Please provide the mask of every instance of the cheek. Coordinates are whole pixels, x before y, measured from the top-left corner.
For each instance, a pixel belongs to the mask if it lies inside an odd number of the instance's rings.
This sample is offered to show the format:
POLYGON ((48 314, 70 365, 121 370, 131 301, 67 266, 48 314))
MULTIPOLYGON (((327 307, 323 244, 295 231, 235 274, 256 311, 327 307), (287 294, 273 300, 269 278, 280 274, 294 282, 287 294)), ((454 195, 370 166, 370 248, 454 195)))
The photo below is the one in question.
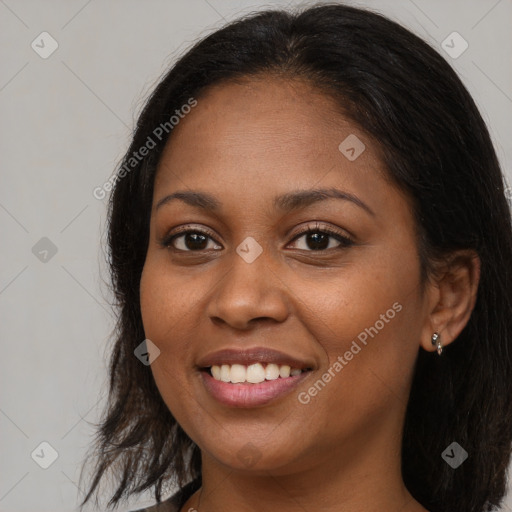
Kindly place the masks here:
POLYGON ((314 333, 325 351, 328 361, 317 377, 312 387, 305 390, 308 395, 320 408, 322 403, 331 403, 351 414, 333 420, 341 425, 346 423, 348 418, 366 418, 371 410, 376 414, 391 406, 400 406, 406 398, 419 346, 421 300, 418 293, 419 271, 414 256, 397 261, 387 260, 378 265, 361 266, 359 272, 348 272, 338 279, 330 282, 322 298, 319 293, 309 293, 308 307, 317 319, 318 330, 314 333))
POLYGON ((141 274, 140 289, 140 298, 141 314, 146 336, 150 339, 154 338, 155 342, 159 341, 162 345, 161 350, 167 350, 168 346, 184 342, 183 334, 192 335, 188 330, 184 333, 179 330, 185 330, 185 325, 193 321, 192 317, 197 309, 195 305, 199 304, 206 290, 193 280, 182 275, 175 271, 171 271, 169 263, 163 255, 152 255, 151 250, 141 274))
POLYGON ((140 297, 141 313, 146 333, 149 337, 148 331, 161 328, 173 321, 174 312, 178 313, 179 309, 183 307, 176 297, 176 287, 172 280, 172 276, 161 260, 163 259, 153 255, 151 250, 147 258, 142 272, 140 284, 140 297))
POLYGON ((380 263, 366 264, 360 261, 329 279, 308 283, 300 294, 303 302, 307 307, 309 317, 317 319, 318 331, 314 335, 332 359, 350 348, 352 340, 359 339, 364 347, 364 342, 379 337, 381 347, 403 332, 404 313, 413 303, 417 296, 419 276, 414 261, 404 261, 399 264, 382 259, 380 263))
POLYGON ((148 258, 142 273, 140 285, 140 301, 142 321, 146 338, 151 340, 160 350, 160 354, 151 365, 151 369, 162 394, 165 399, 170 389, 175 388, 183 377, 187 359, 187 332, 183 327, 183 320, 191 313, 185 300, 183 290, 177 287, 169 274, 148 258), (160 383, 164 385, 162 389, 160 383))
POLYGON ((160 393, 168 408, 177 419, 187 423, 186 418, 192 414, 190 408, 194 401, 191 396, 192 380, 197 377, 194 372, 194 357, 192 352, 200 321, 200 312, 204 306, 206 287, 179 273, 169 271, 169 265, 165 258, 149 254, 141 276, 140 287, 140 296, 141 314, 146 338, 150 339, 160 350, 160 354, 151 365, 151 370, 160 393))

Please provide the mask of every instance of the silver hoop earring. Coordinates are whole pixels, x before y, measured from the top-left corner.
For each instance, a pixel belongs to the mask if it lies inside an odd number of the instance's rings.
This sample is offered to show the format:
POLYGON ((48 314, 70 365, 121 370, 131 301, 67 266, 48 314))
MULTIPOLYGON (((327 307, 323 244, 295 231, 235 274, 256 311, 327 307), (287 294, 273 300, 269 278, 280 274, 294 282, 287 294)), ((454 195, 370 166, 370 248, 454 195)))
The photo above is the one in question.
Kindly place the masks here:
POLYGON ((436 332, 432 335, 431 341, 432 345, 437 346, 437 352, 440 357, 441 353, 442 355, 443 347, 440 340, 441 338, 440 334, 436 332))

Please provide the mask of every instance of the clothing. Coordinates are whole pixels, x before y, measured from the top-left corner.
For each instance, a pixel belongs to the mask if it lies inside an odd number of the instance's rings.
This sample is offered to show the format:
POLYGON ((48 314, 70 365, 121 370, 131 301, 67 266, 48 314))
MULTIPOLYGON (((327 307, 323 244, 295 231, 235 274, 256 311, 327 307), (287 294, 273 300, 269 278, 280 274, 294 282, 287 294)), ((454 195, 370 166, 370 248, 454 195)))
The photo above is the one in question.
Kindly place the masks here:
POLYGON ((131 512, 179 512, 187 500, 200 488, 201 484, 200 479, 196 479, 186 485, 176 493, 166 500, 160 503, 143 509, 139 509, 131 512))

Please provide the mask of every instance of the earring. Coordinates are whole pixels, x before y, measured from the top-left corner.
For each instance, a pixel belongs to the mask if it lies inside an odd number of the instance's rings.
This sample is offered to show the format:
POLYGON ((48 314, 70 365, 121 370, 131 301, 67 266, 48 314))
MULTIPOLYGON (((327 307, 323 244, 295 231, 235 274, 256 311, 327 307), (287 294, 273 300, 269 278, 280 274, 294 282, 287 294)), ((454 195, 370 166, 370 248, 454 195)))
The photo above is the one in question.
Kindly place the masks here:
POLYGON ((437 351, 438 355, 441 355, 442 353, 443 348, 440 339, 441 337, 439 333, 435 332, 432 336, 431 341, 432 345, 436 346, 437 344, 437 351))

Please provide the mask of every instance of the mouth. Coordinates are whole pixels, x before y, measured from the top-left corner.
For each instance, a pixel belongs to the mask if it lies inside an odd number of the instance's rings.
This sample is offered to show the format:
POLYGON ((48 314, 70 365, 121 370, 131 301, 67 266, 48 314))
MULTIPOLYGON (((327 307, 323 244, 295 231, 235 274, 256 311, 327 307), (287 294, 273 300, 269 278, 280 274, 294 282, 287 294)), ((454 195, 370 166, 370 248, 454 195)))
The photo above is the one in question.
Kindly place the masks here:
POLYGON ((315 368, 313 361, 303 361, 294 357, 271 349, 259 348, 236 350, 230 349, 222 350, 201 359, 198 364, 204 387, 210 396, 225 406, 246 408, 262 406, 281 398, 288 394, 301 382, 308 377, 315 368))
POLYGON ((227 383, 238 384, 244 383, 253 384, 258 384, 267 381, 273 381, 279 379, 284 379, 300 375, 304 372, 311 371, 311 368, 302 368, 292 367, 286 364, 280 365, 273 363, 259 363, 249 364, 251 365, 235 364, 229 364, 213 365, 207 368, 201 370, 208 372, 215 380, 227 383))
POLYGON ((257 383, 244 382, 234 383, 215 379, 208 370, 201 372, 202 381, 203 385, 209 396, 219 403, 225 406, 237 408, 251 408, 264 406, 279 399, 283 399, 306 378, 310 376, 312 370, 305 370, 295 375, 290 375, 287 377, 279 377, 273 380, 267 380, 257 383))

